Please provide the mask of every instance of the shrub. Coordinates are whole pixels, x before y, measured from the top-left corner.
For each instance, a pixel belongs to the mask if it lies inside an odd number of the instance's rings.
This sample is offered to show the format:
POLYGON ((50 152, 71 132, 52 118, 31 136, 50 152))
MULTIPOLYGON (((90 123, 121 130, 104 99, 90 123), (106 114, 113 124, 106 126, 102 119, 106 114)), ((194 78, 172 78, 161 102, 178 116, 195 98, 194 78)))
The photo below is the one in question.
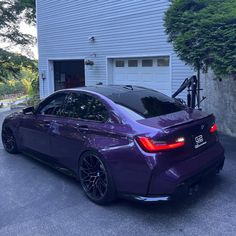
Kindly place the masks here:
POLYGON ((236 77, 236 0, 173 0, 165 16, 165 23, 166 31, 169 37, 169 41, 173 43, 174 49, 179 57, 189 65, 191 66, 196 70, 203 70, 205 73, 209 67, 219 76, 223 76, 228 75, 236 77))

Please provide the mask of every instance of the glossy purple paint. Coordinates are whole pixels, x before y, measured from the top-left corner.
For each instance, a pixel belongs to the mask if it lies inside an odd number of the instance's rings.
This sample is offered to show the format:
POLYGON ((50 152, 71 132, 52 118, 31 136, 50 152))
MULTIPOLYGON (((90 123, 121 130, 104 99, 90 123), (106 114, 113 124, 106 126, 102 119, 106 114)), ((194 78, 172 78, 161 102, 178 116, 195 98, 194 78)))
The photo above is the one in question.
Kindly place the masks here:
POLYGON ((209 115, 203 112, 189 109, 162 116, 135 121, 125 114, 116 104, 106 97, 98 93, 91 91, 85 89, 76 89, 66 90, 66 92, 81 92, 89 94, 99 99, 106 107, 109 111, 109 119, 105 122, 99 122, 69 118, 40 115, 41 114, 32 114, 14 113, 6 118, 3 125, 12 129, 16 138, 20 151, 33 154, 56 166, 62 166, 72 171, 77 178, 78 176, 78 162, 81 155, 88 150, 93 150, 101 154, 108 166, 115 183, 117 191, 121 193, 143 196, 157 196, 173 194, 180 185, 187 182, 194 176, 201 174, 203 171, 212 167, 219 168, 223 168, 224 158, 224 151, 218 140, 217 134, 210 134, 209 129, 214 119, 213 115, 209 115), (186 143, 183 148, 155 153, 147 153, 140 148, 135 139, 137 135, 148 136, 155 140, 163 139, 171 142, 177 137, 185 137, 186 143), (192 137, 200 133, 203 125, 206 133, 208 142, 202 148, 196 149, 193 148, 192 137), (83 129, 78 127, 89 127, 83 129))

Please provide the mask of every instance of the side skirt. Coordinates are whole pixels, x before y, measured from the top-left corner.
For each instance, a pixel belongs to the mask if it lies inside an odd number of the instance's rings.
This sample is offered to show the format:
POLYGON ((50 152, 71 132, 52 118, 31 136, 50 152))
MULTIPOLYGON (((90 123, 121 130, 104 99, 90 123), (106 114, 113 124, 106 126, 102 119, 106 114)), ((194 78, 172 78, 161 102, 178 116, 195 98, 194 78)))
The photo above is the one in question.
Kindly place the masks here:
POLYGON ((28 150, 23 150, 22 153, 27 156, 32 158, 50 167, 57 170, 58 171, 69 176, 77 179, 77 175, 71 170, 57 163, 58 162, 51 161, 52 159, 51 157, 34 151, 28 150))

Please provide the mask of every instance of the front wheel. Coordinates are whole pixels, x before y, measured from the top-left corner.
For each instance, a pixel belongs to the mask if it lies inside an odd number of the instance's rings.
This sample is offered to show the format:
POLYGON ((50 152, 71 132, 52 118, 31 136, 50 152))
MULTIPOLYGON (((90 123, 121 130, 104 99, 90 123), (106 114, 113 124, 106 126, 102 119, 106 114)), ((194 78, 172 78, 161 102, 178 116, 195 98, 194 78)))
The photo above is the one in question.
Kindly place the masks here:
POLYGON ((2 140, 4 148, 8 153, 14 154, 18 153, 18 150, 16 140, 13 133, 11 129, 6 127, 3 127, 2 134, 2 140))
POLYGON ((79 176, 82 187, 85 193, 89 199, 96 203, 101 205, 105 205, 110 203, 114 201, 116 197, 116 193, 114 184, 111 176, 108 169, 105 164, 101 157, 97 154, 93 152, 87 152, 81 156, 79 163, 79 176))

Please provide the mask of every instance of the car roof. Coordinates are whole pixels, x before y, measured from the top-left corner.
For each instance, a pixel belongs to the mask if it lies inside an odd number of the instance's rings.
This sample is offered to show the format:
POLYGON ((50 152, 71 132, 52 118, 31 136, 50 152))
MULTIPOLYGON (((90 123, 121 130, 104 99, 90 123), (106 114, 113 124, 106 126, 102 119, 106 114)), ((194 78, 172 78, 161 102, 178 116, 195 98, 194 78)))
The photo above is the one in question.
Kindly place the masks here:
POLYGON ((89 91, 104 95, 104 96, 108 97, 115 94, 120 94, 135 91, 150 90, 148 89, 143 87, 130 85, 97 85, 95 86, 89 86, 81 87, 70 89, 68 90, 81 91, 89 91))

